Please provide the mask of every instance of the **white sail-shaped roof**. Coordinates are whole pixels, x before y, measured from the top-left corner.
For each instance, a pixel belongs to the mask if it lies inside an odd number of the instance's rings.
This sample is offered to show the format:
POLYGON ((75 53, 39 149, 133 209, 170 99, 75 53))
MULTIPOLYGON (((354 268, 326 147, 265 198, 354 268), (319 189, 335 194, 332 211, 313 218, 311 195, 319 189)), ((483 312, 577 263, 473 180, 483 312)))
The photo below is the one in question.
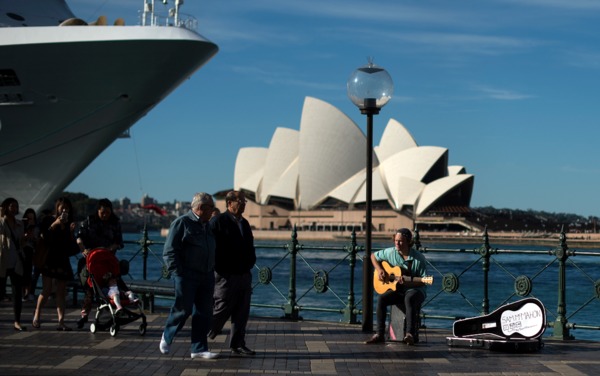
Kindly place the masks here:
POLYGON ((298 156, 296 158, 280 176, 275 185, 270 186, 268 193, 264 193, 264 187, 262 190, 262 203, 266 205, 272 197, 278 197, 290 199, 296 202, 297 200, 296 193, 297 195, 298 167, 298 156))
MULTIPOLYGON (((366 175, 365 163, 366 137, 354 122, 330 104, 308 96, 304 102, 299 131, 278 127, 275 132, 268 148, 241 148, 236 161, 234 183, 235 189, 243 189, 253 192, 258 203, 269 204, 274 197, 288 199, 294 203, 296 210, 313 209, 332 199, 352 206, 366 201, 366 175)), ((419 215, 438 204, 468 206, 472 192, 474 177, 468 174, 463 166, 448 166, 448 149, 435 146, 418 146, 413 137, 401 123, 391 119, 385 128, 379 145, 374 147, 372 184, 372 201, 387 201, 393 209, 400 211, 407 209, 414 211, 419 215)))
POLYGON ((397 176, 390 182, 388 182, 388 193, 391 197, 394 204, 394 209, 401 210, 405 206, 414 206, 418 199, 426 184, 408 177, 402 176, 397 176))
POLYGON ((461 166, 448 166, 448 174, 451 175, 466 174, 466 170, 465 167, 461 166))
MULTIPOLYGON (((383 185, 380 173, 380 171, 377 167, 373 172, 372 179, 372 201, 378 201, 389 200, 387 193, 383 185)), ((355 198, 354 203, 366 203, 366 184, 363 184, 360 190, 357 194, 355 198)))
POLYGON ((365 183, 366 178, 364 169, 337 187, 327 195, 327 196, 341 201, 350 204, 354 202, 357 195, 361 188, 365 183))
POLYGON ((275 132, 271 140, 266 159, 261 193, 261 204, 267 204, 270 196, 275 196, 295 199, 295 194, 298 168, 296 163, 296 168, 292 169, 290 167, 298 159, 299 141, 299 132, 291 129, 278 127, 275 132), (284 173, 288 173, 285 179, 285 183, 282 184, 284 173), (296 176, 290 175, 293 171, 296 176))
POLYGON ((390 119, 383 133, 378 147, 377 148, 377 154, 379 161, 383 161, 389 157, 401 151, 408 149, 417 147, 417 143, 405 127, 399 122, 393 119, 390 119))
POLYGON ((447 149, 439 147, 428 146, 407 149, 397 153, 383 161, 380 166, 382 176, 384 180, 388 182, 387 185, 399 176, 410 178, 417 181, 421 181, 427 174, 432 167, 447 153, 447 149))
POLYGON ((469 174, 460 174, 458 175, 453 175, 438 179, 426 185, 419 200, 416 212, 418 216, 425 212, 449 191, 460 185, 473 182, 474 176, 469 174))
POLYGON ((234 173, 234 189, 237 190, 245 189, 256 193, 257 200, 259 200, 260 194, 260 185, 263 175, 265 162, 267 157, 268 148, 248 147, 239 149, 237 156, 234 173))
POLYGON ((311 97, 307 97, 304 104, 300 126, 299 169, 299 209, 310 209, 324 200, 327 194, 353 176, 365 166, 365 155, 356 150, 366 150, 366 142, 364 134, 352 120, 336 108, 325 102, 311 97))

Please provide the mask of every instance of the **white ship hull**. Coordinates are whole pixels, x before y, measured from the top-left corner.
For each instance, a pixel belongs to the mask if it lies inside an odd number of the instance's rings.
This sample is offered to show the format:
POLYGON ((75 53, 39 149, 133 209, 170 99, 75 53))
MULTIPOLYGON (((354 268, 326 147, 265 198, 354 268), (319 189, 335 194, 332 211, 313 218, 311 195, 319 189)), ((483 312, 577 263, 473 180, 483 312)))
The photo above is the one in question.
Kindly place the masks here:
POLYGON ((104 150, 117 138, 163 99, 182 82, 216 54, 218 47, 192 31, 180 27, 128 26, 54 26, 32 27, 0 27, 0 199, 16 197, 22 207, 45 208, 104 150))

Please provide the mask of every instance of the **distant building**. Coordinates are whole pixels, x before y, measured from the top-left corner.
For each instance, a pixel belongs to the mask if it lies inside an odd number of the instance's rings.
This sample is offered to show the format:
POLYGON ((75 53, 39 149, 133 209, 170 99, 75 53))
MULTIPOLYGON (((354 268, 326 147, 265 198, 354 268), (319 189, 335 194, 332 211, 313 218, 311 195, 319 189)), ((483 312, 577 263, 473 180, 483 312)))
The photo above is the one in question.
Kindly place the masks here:
POLYGON ((122 209, 127 210, 129 209, 131 204, 131 200, 129 198, 125 197, 120 200, 120 205, 122 209))
MULTIPOLYGON (((295 224, 300 228, 315 230, 330 230, 341 227, 363 228, 366 201, 365 172, 366 137, 359 127, 338 109, 318 99, 307 97, 304 102, 299 131, 280 127, 275 130, 268 148, 248 147, 239 150, 234 171, 234 189, 244 191, 256 205, 247 205, 246 216, 254 227, 265 229, 287 228, 295 224)), ((448 166, 448 149, 434 146, 419 147, 405 126, 390 118, 379 143, 374 149, 372 199, 374 231, 390 231, 399 227, 410 227, 416 221, 429 221, 430 214, 435 213, 441 217, 468 214, 475 176, 467 173, 463 166, 448 166)))
POLYGON ((185 211, 190 209, 191 203, 192 202, 185 202, 177 201, 175 204, 175 210, 177 210, 179 212, 185 211))
POLYGON ((153 198, 149 196, 147 195, 149 194, 144 194, 140 202, 140 203, 142 207, 147 205, 156 204, 157 204, 157 201, 153 198))

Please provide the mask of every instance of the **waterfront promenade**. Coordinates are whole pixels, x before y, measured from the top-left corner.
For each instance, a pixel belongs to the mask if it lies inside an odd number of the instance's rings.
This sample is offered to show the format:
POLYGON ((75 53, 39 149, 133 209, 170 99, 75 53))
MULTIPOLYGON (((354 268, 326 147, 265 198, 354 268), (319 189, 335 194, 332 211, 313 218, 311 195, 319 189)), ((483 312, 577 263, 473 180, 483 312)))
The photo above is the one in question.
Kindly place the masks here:
MULTIPOLYGON (((221 358, 214 360, 191 359, 189 352, 189 322, 172 345, 171 354, 165 355, 159 354, 158 345, 166 315, 166 309, 148 315, 147 335, 141 337, 138 332, 139 321, 124 326, 114 338, 107 332, 91 333, 88 329, 59 332, 55 330, 56 313, 51 301, 45 311, 41 329, 35 331, 30 324, 33 302, 24 303, 23 323, 29 327, 26 332, 14 332, 12 322, 12 305, 4 301, 0 305, 0 375, 75 375, 80 376, 111 375, 238 375, 271 374, 294 375, 525 375, 593 375, 598 374, 600 343, 585 341, 558 341, 545 338, 542 350, 529 353, 507 353, 478 349, 447 347, 446 337, 452 334, 445 330, 429 329, 421 333, 421 343, 411 348, 400 342, 383 345, 364 345, 363 341, 368 337, 358 325, 309 321, 288 321, 275 318, 251 318, 248 326, 247 345, 258 352, 255 357, 243 357, 231 355, 227 347, 228 327, 223 334, 209 342, 212 351, 221 353, 221 358)), ((77 307, 69 307, 66 322, 74 328, 79 311, 77 307)))

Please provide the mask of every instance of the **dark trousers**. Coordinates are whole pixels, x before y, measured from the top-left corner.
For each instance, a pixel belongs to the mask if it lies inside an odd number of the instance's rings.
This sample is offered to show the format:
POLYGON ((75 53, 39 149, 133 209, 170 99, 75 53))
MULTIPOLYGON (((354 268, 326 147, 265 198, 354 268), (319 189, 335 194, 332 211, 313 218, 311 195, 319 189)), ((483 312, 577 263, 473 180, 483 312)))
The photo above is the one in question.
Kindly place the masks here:
MULTIPOLYGON (((27 288, 28 290, 31 285, 32 280, 33 262, 33 258, 34 250, 31 246, 26 246, 23 250, 25 257, 23 261, 23 267, 22 286, 27 288)), ((31 291, 28 292, 31 293, 31 291)))
POLYGON ((393 305, 397 305, 404 311, 406 318, 406 332, 415 336, 418 330, 417 326, 418 320, 417 316, 420 312, 421 306, 425 298, 421 291, 414 289, 405 290, 399 285, 396 291, 389 290, 378 297, 376 313, 377 321, 377 334, 384 336, 386 325, 387 307, 393 305))
POLYGON ((191 336, 191 353, 196 353, 208 351, 208 346, 207 335, 209 331, 212 311, 212 294, 214 286, 214 276, 210 273, 184 277, 173 275, 175 291, 175 300, 165 324, 165 328, 163 332, 163 336, 166 342, 171 344, 175 336, 183 327, 188 317, 192 315, 191 336))
POLYGON ((6 269, 6 279, 10 278, 12 293, 12 299, 14 315, 14 322, 20 323, 21 318, 22 304, 22 276, 16 274, 14 268, 6 269))
POLYGON ((6 276, 4 277, 0 277, 0 299, 4 300, 7 296, 6 295, 6 280, 7 280, 6 276))
POLYGON ((234 348, 245 346, 245 342, 246 326, 249 318, 252 288, 252 276, 250 272, 239 275, 228 275, 224 276, 216 272, 215 273, 214 305, 213 312, 212 332, 219 333, 227 321, 231 316, 231 331, 229 347, 234 348))

